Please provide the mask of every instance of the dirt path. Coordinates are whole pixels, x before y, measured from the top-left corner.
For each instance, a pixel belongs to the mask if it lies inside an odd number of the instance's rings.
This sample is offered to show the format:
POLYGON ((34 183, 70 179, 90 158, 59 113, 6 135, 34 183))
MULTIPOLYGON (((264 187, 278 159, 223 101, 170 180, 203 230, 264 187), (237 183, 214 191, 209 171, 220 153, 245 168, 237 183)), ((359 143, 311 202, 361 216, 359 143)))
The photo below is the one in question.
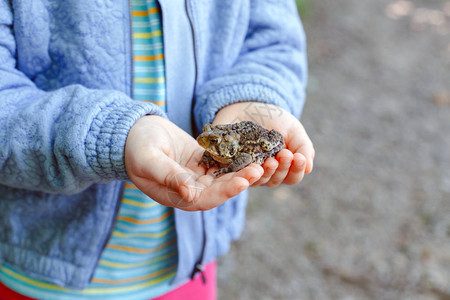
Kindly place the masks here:
POLYGON ((317 152, 314 173, 306 178, 299 186, 274 189, 257 188, 252 191, 247 224, 243 237, 220 262, 219 300, 252 299, 429 299, 450 300, 450 1, 436 0, 421 1, 369 0, 316 0, 304 22, 309 42, 310 81, 308 89, 308 100, 302 120, 314 141, 317 152))

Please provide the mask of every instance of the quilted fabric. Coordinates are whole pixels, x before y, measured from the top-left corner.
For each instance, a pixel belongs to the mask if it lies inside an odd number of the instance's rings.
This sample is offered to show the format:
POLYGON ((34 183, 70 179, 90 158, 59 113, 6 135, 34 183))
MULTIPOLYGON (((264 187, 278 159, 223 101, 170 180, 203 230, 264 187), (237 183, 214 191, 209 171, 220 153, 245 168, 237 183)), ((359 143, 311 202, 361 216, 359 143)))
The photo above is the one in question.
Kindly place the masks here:
MULTIPOLYGON (((89 280, 112 227, 122 184, 119 180, 128 179, 124 166, 124 147, 127 133, 136 120, 146 114, 165 115, 158 107, 149 103, 134 102, 129 96, 131 92, 131 48, 129 5, 127 0, 0 0, 0 227, 0 261, 32 276, 71 288, 83 288, 89 280)), ((212 120, 219 109, 232 103, 253 100, 276 104, 298 115, 303 105, 306 76, 305 41, 293 0, 288 0, 159 0, 162 9, 167 81, 167 117, 188 132, 193 132, 192 121, 199 127, 212 120)), ((245 206, 245 196, 232 199, 220 207, 207 212, 188 213, 176 209, 175 217, 180 257, 175 285, 187 280, 198 260, 209 261, 228 250, 230 241, 238 237, 243 225, 245 206)))
POLYGON ((11 7, 8 1, 2 0, 0 6, 0 173, 0 221, 2 230, 0 236, 0 254, 3 262, 57 284, 80 289, 88 281, 113 224, 121 186, 120 180, 128 179, 124 165, 123 154, 127 133, 137 119, 146 114, 165 115, 155 104, 134 102, 128 95, 131 87, 131 74, 128 8, 127 1, 53 1, 35 0, 13 1, 11 7))

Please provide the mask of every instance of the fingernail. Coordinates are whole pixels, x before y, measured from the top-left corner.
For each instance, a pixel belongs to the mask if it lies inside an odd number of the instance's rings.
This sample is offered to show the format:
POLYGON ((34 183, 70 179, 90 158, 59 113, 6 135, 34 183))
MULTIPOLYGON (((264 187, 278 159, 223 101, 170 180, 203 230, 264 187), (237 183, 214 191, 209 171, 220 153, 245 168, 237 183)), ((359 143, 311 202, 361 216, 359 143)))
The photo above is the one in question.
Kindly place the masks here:
POLYGON ((309 160, 310 170, 311 173, 313 169, 313 160, 311 157, 309 160))
POLYGON ((239 193, 240 193, 247 189, 247 187, 245 186, 241 186, 239 189, 239 193))
POLYGON ((265 173, 265 169, 261 166, 260 167, 258 170, 261 176, 265 173))

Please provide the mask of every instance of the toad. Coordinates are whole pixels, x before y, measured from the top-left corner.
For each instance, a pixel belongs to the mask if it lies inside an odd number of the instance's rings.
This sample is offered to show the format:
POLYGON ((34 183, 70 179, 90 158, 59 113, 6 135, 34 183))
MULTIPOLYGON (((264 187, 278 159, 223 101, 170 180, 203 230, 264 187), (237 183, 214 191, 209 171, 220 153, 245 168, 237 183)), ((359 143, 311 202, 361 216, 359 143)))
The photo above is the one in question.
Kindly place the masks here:
POLYGON ((203 133, 197 137, 197 141, 201 147, 205 148, 202 158, 199 162, 199 165, 203 163, 209 168, 214 165, 221 168, 213 173, 217 176, 227 173, 239 171, 251 163, 262 164, 268 157, 276 155, 280 150, 284 148, 284 140, 281 134, 277 131, 273 129, 269 130, 251 121, 243 121, 238 123, 222 125, 218 125, 206 124, 203 129, 203 133))

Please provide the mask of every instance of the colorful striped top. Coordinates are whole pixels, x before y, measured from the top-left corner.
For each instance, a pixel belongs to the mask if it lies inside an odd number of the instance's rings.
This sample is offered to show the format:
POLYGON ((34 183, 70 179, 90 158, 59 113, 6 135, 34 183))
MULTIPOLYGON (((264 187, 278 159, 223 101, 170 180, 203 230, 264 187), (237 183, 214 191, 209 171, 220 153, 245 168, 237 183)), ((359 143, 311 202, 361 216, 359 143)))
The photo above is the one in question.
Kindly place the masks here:
MULTIPOLYGON (((0 266, 0 280, 7 286, 27 296, 40 299, 128 299, 149 299, 163 294, 171 290, 169 284, 175 275, 177 266, 177 253, 176 236, 173 213, 173 209, 159 204, 138 190, 131 182, 127 182, 115 225, 110 239, 102 254, 92 280, 86 289, 79 291, 73 291, 42 281, 31 278, 21 272, 16 271, 8 265, 4 264, 0 266)), ((159 8, 155 0, 131 0, 134 68, 133 96, 135 100, 154 102, 165 111, 166 107, 165 77, 162 32, 159 8)))

